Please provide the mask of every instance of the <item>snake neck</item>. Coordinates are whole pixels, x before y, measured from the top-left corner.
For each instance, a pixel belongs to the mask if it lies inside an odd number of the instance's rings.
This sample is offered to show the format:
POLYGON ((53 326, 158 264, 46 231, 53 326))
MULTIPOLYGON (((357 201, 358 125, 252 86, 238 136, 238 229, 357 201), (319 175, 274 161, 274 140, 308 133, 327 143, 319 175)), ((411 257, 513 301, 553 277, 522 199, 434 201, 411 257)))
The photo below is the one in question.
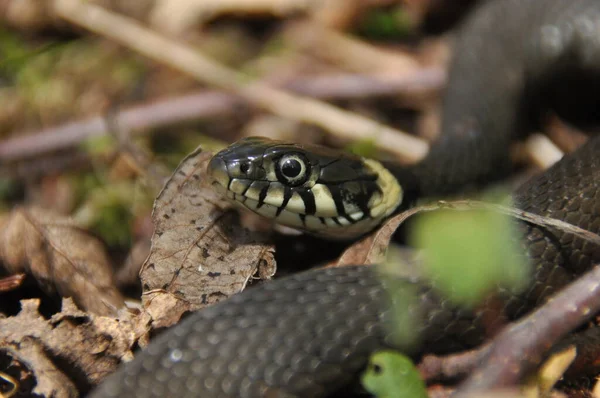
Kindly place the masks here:
POLYGON ((422 197, 421 190, 421 184, 417 173, 415 173, 415 166, 410 166, 400 165, 390 162, 381 162, 396 179, 402 190, 402 200, 395 212, 402 211, 414 206, 418 199, 422 197))
POLYGON ((450 144, 445 143, 443 138, 434 143, 427 157, 417 164, 411 165, 400 165, 392 163, 384 163, 385 166, 397 180, 403 191, 403 198, 402 202, 396 211, 402 211, 414 206, 418 200, 441 198, 450 196, 484 187, 507 176, 512 171, 507 142, 497 142, 495 147, 484 148, 489 144, 477 141, 484 135, 480 134, 467 139, 454 141, 450 144), (480 155, 473 155, 473 147, 483 146, 480 155))

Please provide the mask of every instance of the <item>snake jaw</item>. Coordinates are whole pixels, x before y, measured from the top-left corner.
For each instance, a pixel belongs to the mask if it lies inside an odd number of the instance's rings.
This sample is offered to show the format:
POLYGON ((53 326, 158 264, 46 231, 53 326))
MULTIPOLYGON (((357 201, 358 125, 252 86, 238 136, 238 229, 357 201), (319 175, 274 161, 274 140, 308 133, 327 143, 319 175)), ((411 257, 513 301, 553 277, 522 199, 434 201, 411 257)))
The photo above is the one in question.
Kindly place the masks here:
POLYGON ((269 219, 276 223, 305 231, 312 234, 332 239, 351 239, 367 233, 379 224, 397 208, 402 200, 402 189, 393 175, 380 162, 317 146, 304 146, 254 137, 240 140, 214 156, 208 164, 208 173, 214 187, 237 205, 269 219))

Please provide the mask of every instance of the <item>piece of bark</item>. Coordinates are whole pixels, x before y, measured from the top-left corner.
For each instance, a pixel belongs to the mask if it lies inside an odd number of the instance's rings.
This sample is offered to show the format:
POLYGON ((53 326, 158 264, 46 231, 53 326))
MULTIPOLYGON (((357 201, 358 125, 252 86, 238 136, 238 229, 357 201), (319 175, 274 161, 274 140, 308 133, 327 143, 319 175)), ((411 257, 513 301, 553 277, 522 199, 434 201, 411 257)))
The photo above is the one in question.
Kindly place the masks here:
POLYGON ((52 293, 56 292, 64 297, 72 297, 80 307, 100 315, 116 315, 119 309, 124 307, 123 298, 115 286, 111 264, 101 242, 86 231, 80 228, 68 218, 45 209, 20 207, 13 210, 11 214, 0 221, 0 260, 7 272, 12 274, 23 273, 31 274, 45 291, 52 293))

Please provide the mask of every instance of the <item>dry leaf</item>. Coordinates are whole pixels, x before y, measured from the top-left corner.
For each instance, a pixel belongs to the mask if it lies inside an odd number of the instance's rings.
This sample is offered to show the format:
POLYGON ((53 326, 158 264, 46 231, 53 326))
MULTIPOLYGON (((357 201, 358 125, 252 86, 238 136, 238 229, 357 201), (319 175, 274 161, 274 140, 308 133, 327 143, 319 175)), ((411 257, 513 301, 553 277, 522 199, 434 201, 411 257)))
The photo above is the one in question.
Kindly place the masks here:
POLYGON ((82 308, 101 315, 116 315, 117 311, 124 305, 122 296, 114 285, 112 268, 101 242, 80 228, 70 219, 43 209, 33 208, 16 208, 9 216, 3 219, 0 225, 0 260, 7 271, 13 274, 25 272, 31 274, 45 290, 51 293, 57 292, 64 297, 73 297, 74 301, 82 308))
POLYGON ((24 365, 23 374, 31 373, 37 382, 33 392, 45 396, 78 396, 97 383, 117 368, 121 362, 133 359, 132 350, 135 342, 144 337, 148 331, 147 325, 149 317, 132 317, 123 310, 120 320, 86 313, 78 309, 70 299, 64 299, 62 311, 47 320, 38 313, 39 300, 34 299, 21 301, 22 309, 18 315, 0 320, 0 351, 9 352, 12 360, 24 365), (77 386, 72 385, 71 380, 76 382, 77 386))
POLYGON ((164 318, 159 322, 164 326, 176 321, 184 311, 196 310, 226 298, 243 290, 249 280, 255 276, 268 278, 275 273, 275 265, 272 246, 264 243, 265 239, 258 233, 251 233, 240 226, 235 212, 223 211, 229 204, 211 188, 205 177, 205 170, 211 155, 198 149, 182 161, 155 201, 153 215, 155 227, 151 252, 140 273, 144 292, 142 305, 156 317, 164 318))

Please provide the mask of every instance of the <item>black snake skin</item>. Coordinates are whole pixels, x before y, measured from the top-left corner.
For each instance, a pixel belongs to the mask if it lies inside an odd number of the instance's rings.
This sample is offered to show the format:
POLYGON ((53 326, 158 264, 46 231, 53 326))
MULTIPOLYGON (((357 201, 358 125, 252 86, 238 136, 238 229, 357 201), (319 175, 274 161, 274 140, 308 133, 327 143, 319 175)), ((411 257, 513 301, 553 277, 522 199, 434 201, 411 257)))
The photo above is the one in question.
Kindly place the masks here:
MULTIPOLYGON (((422 322, 418 325, 421 345, 410 353, 416 356, 423 351, 439 353, 475 345, 483 341, 478 313, 457 310, 439 297, 427 286, 412 280, 388 278, 383 283, 373 267, 351 267, 314 270, 262 285, 194 314, 161 335, 132 361, 106 380, 91 396, 96 397, 316 397, 330 395, 352 380, 365 365, 370 352, 380 347, 395 346, 393 337, 384 326, 393 318, 389 311, 390 297, 383 284, 391 284, 394 289, 411 288, 416 292, 417 301, 402 304, 422 322)), ((459 35, 444 104, 442 136, 432 148, 430 155, 411 171, 423 182, 418 188, 421 194, 443 193, 456 186, 505 174, 508 166, 507 147, 510 140, 534 127, 541 110, 551 107, 576 121, 584 120, 563 103, 576 100, 579 109, 593 110, 594 98, 585 98, 577 90, 579 77, 592 78, 587 87, 599 86, 600 68, 600 0, 499 0, 486 3, 467 21, 459 35), (573 91, 564 91, 564 78, 573 91)), ((524 210, 561 219, 600 234, 600 137, 591 139, 587 144, 523 186, 514 195, 515 204, 524 210)), ((524 244, 534 265, 533 281, 525 292, 508 300, 508 315, 516 318, 599 261, 600 249, 573 236, 524 224, 524 244)))

